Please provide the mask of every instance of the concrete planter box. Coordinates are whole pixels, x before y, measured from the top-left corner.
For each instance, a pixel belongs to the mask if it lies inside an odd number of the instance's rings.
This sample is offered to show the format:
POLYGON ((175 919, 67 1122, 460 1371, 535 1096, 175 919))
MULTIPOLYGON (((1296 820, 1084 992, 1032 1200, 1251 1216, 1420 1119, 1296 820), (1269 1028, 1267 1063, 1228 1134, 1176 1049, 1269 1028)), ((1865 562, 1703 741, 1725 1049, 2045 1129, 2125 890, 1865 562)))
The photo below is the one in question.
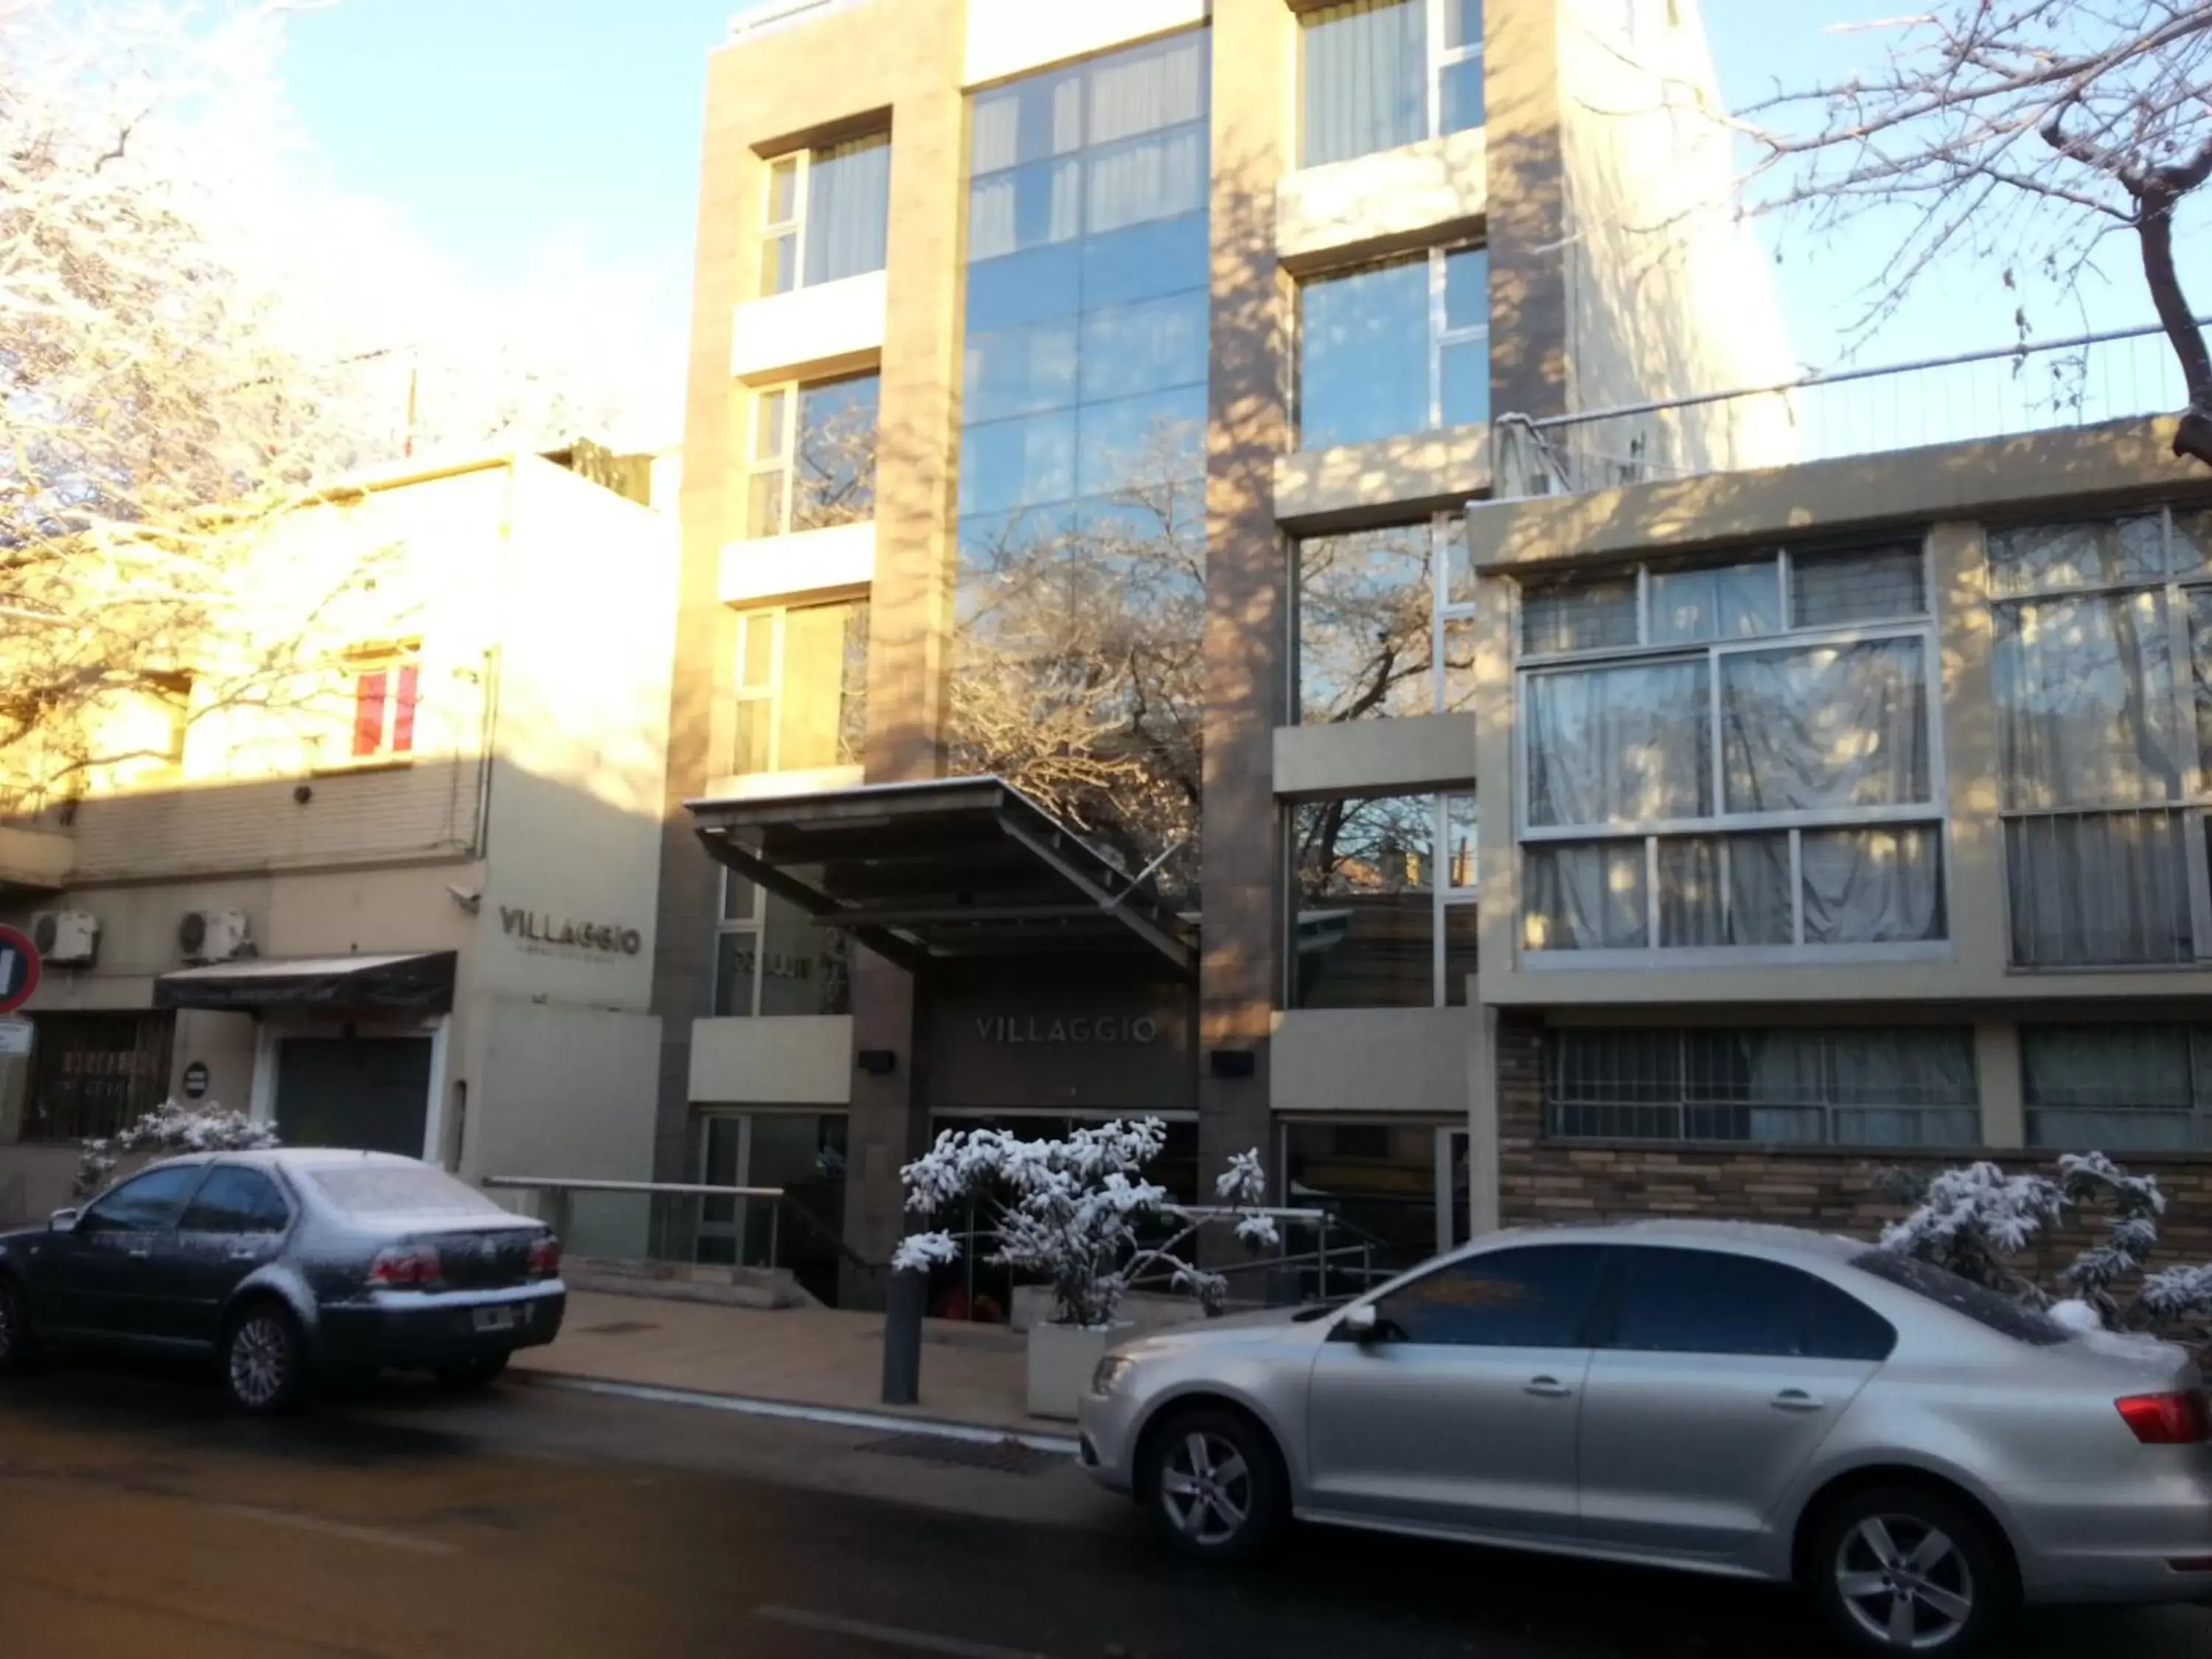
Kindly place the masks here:
POLYGON ((1041 1322, 1030 1328, 1027 1340, 1027 1410, 1031 1416, 1073 1419, 1081 1395, 1086 1390, 1098 1363, 1109 1348, 1133 1335, 1135 1328, 1125 1322, 1096 1328, 1041 1322))
MULTIPOLYGON (((1117 1322, 1125 1322, 1144 1331, 1206 1318, 1205 1310, 1194 1297, 1136 1292, 1123 1297, 1117 1312, 1117 1322)), ((1048 1323, 1054 1310, 1054 1296, 1050 1285, 1017 1285, 1012 1290, 1009 1311, 1011 1329, 1025 1333, 1048 1323)))

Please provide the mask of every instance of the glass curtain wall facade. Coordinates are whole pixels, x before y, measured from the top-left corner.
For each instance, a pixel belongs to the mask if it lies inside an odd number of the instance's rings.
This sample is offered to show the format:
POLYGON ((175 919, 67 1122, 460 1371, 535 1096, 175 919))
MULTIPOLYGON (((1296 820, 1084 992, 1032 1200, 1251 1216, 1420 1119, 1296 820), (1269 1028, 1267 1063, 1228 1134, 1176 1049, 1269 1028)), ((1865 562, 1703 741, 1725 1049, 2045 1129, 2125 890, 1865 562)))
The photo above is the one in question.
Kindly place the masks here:
POLYGON ((996 772, 1018 784, 1134 871, 1174 847, 1160 877, 1172 889, 1196 871, 1208 323, 1208 36, 1201 30, 1103 56, 975 95, 972 112, 960 483, 958 652, 949 697, 956 770, 996 772))

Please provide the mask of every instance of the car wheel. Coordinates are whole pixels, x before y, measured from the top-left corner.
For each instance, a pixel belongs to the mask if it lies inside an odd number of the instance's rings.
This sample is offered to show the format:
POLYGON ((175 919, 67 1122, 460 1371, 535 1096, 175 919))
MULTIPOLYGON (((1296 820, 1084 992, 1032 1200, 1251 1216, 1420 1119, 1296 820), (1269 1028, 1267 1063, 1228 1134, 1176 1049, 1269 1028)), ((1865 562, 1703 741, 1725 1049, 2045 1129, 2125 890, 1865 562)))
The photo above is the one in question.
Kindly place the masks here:
POLYGON ((255 1415, 277 1415, 296 1404, 306 1385, 306 1354, 296 1322, 289 1312, 269 1303, 258 1303, 242 1310, 228 1327, 221 1352, 223 1381, 228 1398, 239 1409, 255 1415))
POLYGON ((1850 1495, 1821 1516, 1802 1562, 1808 1589, 1837 1632, 1860 1653, 1886 1656, 1919 1655, 1955 1659, 1978 1646, 2010 1613, 2015 1595, 2009 1556, 1986 1522, 1967 1507, 1936 1491, 1905 1485, 1868 1489, 1850 1495))
POLYGON ((34 1346, 26 1300, 12 1279, 0 1276, 0 1375, 25 1369, 34 1357, 34 1346))
POLYGON ((1169 1542, 1188 1553, 1216 1559, 1248 1556, 1263 1546, 1280 1524, 1285 1508, 1285 1475, 1272 1438, 1253 1420, 1232 1411, 1203 1410, 1177 1415, 1148 1437, 1143 1487, 1155 1522, 1169 1542))
POLYGON ((487 1388, 501 1376, 507 1367, 511 1356, 506 1352, 500 1353, 436 1369, 434 1375, 441 1386, 457 1391, 474 1391, 487 1388))

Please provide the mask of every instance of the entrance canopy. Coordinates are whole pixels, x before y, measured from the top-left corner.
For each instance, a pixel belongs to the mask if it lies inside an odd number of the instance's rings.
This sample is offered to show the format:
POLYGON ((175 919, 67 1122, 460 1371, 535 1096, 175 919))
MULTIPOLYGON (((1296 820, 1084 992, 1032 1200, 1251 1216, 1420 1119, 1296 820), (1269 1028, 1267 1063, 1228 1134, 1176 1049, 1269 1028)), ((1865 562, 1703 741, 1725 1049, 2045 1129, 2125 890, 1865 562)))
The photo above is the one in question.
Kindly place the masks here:
POLYGON ((918 975, 959 960, 1068 955, 1136 957, 1189 979, 1196 975, 1194 930, 1164 903, 1149 883, 1138 880, 1018 790, 994 776, 879 785, 785 797, 750 797, 688 802, 698 836, 717 861, 918 975))
POLYGON ((444 951, 303 958, 250 958, 179 970, 160 975, 154 983, 155 1007, 251 1011, 271 1008, 342 1008, 401 1010, 428 1013, 451 1012, 458 953, 444 951))

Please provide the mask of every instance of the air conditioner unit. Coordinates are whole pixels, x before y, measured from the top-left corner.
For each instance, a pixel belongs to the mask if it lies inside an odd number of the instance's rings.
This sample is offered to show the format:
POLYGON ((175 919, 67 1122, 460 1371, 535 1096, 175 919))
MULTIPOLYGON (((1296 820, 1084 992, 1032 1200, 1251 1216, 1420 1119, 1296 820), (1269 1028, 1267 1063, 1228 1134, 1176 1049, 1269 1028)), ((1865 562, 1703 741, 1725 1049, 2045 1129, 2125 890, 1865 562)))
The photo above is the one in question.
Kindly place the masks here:
POLYGON ((187 963, 204 964, 223 962, 253 953, 246 913, 236 909, 185 911, 178 929, 178 942, 182 957, 187 963))
POLYGON ((90 966, 95 960, 100 928, 97 917, 83 911, 51 911, 34 914, 32 919, 32 937, 40 957, 46 964, 63 967, 90 966))

